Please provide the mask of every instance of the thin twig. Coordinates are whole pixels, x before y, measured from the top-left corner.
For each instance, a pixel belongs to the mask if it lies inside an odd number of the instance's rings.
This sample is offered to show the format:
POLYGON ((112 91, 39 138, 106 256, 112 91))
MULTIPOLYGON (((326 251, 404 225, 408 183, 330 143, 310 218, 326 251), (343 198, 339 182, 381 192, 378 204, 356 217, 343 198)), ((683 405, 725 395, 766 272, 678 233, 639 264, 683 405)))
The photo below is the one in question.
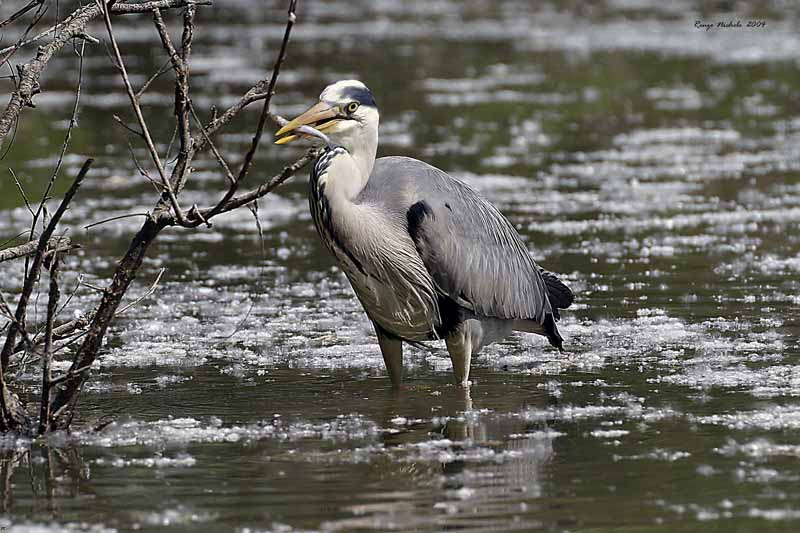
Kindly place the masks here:
POLYGON ((167 195, 174 211, 175 216, 179 223, 184 224, 186 220, 167 176, 151 136, 138 101, 133 90, 131 83, 114 34, 108 7, 103 2, 103 16, 108 35, 121 76, 132 107, 142 132, 147 148, 156 167, 167 195))
POLYGON ((0 243, 0 247, 4 246, 11 243, 15 241, 27 233, 27 230, 23 230, 25 231, 20 232, 4 241, 4 242, 0 243))
POLYGON ((0 29, 12 23, 19 18, 36 6, 43 3, 46 0, 31 0, 28 4, 24 6, 4 20, 0 22, 0 29))
POLYGON ((75 287, 69 294, 67 298, 58 310, 57 309, 56 315, 58 315, 66 309, 69 305, 75 295, 76 295, 82 284, 84 275, 83 273, 78 273, 77 279, 75 287))
POLYGON ((9 172, 10 172, 15 183, 19 191, 27 209, 31 215, 35 218, 35 214, 23 188, 13 169, 9 168, 9 172))
POLYGON ((256 199, 251 203, 246 205, 249 211, 250 211, 254 218, 255 223, 259 238, 262 256, 266 256, 266 249, 264 236, 263 229, 259 216, 259 208, 258 199, 256 199))
MULTIPOLYGON (((102 15, 102 9, 97 2, 91 2, 75 11, 63 21, 42 32, 30 39, 5 48, 0 49, 0 54, 5 54, 27 46, 41 40, 50 35, 57 35, 56 39, 61 38, 63 33, 70 33, 75 25, 81 24, 79 32, 92 19, 102 15)), ((181 7, 188 5, 211 5, 211 0, 155 0, 150 2, 132 3, 114 3, 111 7, 112 14, 133 14, 150 12, 153 8, 166 9, 181 7)), ((74 36, 83 37, 77 31, 74 36)))
MULTIPOLYGON (((75 370, 70 369, 64 374, 58 377, 51 380, 51 387, 62 383, 70 379, 77 377, 91 369, 91 365, 87 365, 82 367, 75 370)), ((52 418, 57 418, 61 413, 62 408, 52 413, 52 418)))
POLYGON ((255 133, 238 174, 234 180, 227 165, 211 141, 210 134, 205 128, 201 128, 203 139, 210 145, 215 157, 227 173, 230 184, 229 189, 220 201, 211 209, 197 211, 197 217, 205 222, 222 212, 226 211, 225 207, 231 201, 238 190, 240 184, 245 178, 251 166, 262 136, 266 120, 270 115, 269 111, 272 97, 280 72, 281 67, 284 61, 293 26, 296 20, 296 0, 290 0, 287 17, 287 21, 281 46, 273 68, 271 77, 267 86, 267 95, 264 102, 255 133))
MULTIPOLYGON (((0 58, 25 46, 52 34, 55 36, 52 41, 40 47, 34 59, 20 67, 19 81, 4 111, 0 116, 0 145, 4 144, 5 139, 16 123, 23 108, 33 106, 32 98, 39 90, 38 80, 47 64, 54 54, 74 38, 82 36, 88 23, 93 19, 102 15, 104 10, 97 3, 91 2, 77 9, 60 24, 51 28, 31 39, 0 50, 0 58)), ((211 3, 204 0, 155 0, 136 4, 124 3, 115 3, 110 10, 116 14, 151 12, 155 8, 164 9, 185 6, 189 4, 198 5, 211 3)), ((0 65, 5 60, 0 59, 0 65)))
POLYGON ((205 138, 206 142, 208 143, 213 155, 220 165, 225 173, 225 175, 228 180, 230 185, 234 186, 236 183, 236 179, 224 158, 218 150, 216 146, 206 132, 197 114, 192 102, 190 100, 189 104, 190 110, 197 124, 200 128, 201 133, 205 138))
POLYGON ((18 51, 20 43, 24 42, 28 35, 38 24, 47 12, 48 7, 46 3, 42 2, 39 5, 31 21, 27 26, 25 30, 19 38, 16 46, 12 46, 8 51, 0 51, 0 54, 5 54, 0 60, 0 64, 9 63, 10 65, 9 59, 18 51))
POLYGON ((27 349, 33 351, 35 350, 35 344, 27 332, 23 325, 19 322, 17 318, 10 308, 7 301, 1 291, 0 294, 0 308, 6 315, 9 320, 11 325, 17 328, 27 349))
MULTIPOLYGON (((302 157, 290 165, 286 167, 278 174, 274 176, 268 181, 257 188, 246 193, 232 198, 223 205, 215 214, 219 214, 227 212, 250 203, 268 194, 287 180, 291 178, 295 173, 309 163, 315 160, 319 154, 319 148, 312 148, 302 157)), ((207 219, 210 219, 209 215, 214 208, 200 209, 200 213, 207 219)))
POLYGON ((63 159, 66 153, 76 121, 79 105, 81 93, 83 74, 83 62, 85 45, 85 41, 82 41, 81 49, 79 54, 78 79, 76 86, 75 97, 66 134, 64 138, 57 162, 52 173, 49 181, 42 196, 36 211, 33 216, 33 220, 31 224, 30 238, 34 238, 33 237, 38 219, 42 214, 45 209, 45 204, 55 183, 62 165, 63 159))
POLYGON ((134 129, 126 124, 118 115, 114 114, 113 113, 112 117, 119 125, 129 132, 141 138, 145 138, 144 137, 143 133, 134 129))
POLYGON ((154 281, 145 293, 141 295, 141 296, 118 311, 117 311, 115 316, 118 316, 124 313, 129 309, 137 305, 145 299, 154 293, 166 269, 162 268, 157 275, 154 281))
POLYGON ((267 90, 267 95, 265 99, 259 119, 256 131, 251 143, 251 147, 246 154, 237 178, 237 183, 243 180, 246 176, 258 147, 269 112, 271 101, 283 61, 285 57, 292 28, 296 20, 296 0, 290 0, 288 9, 287 22, 279 53, 273 67, 272 75, 267 90))
POLYGON ((0 357, 0 372, 8 366, 9 359, 16 344, 16 337, 20 330, 24 334, 24 324, 28 303, 38 277, 38 273, 44 258, 46 247, 61 218, 80 187, 94 160, 87 159, 50 220, 47 226, 41 234, 35 255, 23 287, 14 316, 16 322, 11 324, 0 357))
MULTIPOLYGON (((153 13, 154 22, 165 50, 166 50, 175 73, 175 97, 174 112, 177 120, 180 145, 180 156, 186 158, 191 145, 191 135, 188 105, 189 98, 188 69, 182 55, 177 52, 173 45, 160 10, 154 8, 153 13)), ((193 23, 193 15, 185 23, 191 27, 193 23)), ((185 30, 184 34, 193 35, 191 30, 185 30)))
MULTIPOLYGON (((70 321, 55 327, 53 331, 53 336, 54 340, 62 340, 73 334, 76 331, 87 327, 93 317, 93 311, 70 321)), ((12 355, 16 355, 23 352, 26 348, 25 342, 20 342, 16 346, 12 355)), ((71 339, 60 347, 54 350, 54 354, 64 347, 72 343, 76 339, 71 339)), ((38 336, 33 339, 35 347, 41 343, 42 339, 38 336)), ((14 367, 16 364, 10 363, 9 368, 14 367)))
POLYGON ((157 71, 146 81, 135 95, 137 100, 140 100, 142 96, 156 79, 171 69, 169 67, 171 62, 168 58, 157 71))
POLYGON ((228 340, 238 333, 249 318, 253 309, 254 309, 256 303, 254 299, 251 299, 250 305, 245 315, 235 326, 233 330, 230 334, 226 335, 221 335, 214 338, 220 339, 218 344, 222 344, 222 342, 228 340))
POLYGON ((95 222, 89 224, 83 227, 87 230, 93 227, 104 224, 109 222, 127 218, 140 216, 147 217, 149 216, 149 213, 128 213, 130 214, 121 215, 108 218, 95 222))

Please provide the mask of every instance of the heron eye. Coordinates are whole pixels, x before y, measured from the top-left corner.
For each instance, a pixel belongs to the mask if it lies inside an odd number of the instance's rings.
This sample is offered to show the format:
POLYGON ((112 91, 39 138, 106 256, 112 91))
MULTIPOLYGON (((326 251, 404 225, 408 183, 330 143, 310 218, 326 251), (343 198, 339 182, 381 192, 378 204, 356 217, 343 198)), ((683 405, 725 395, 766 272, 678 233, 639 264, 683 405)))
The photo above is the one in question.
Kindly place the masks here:
POLYGON ((354 113, 358 108, 360 103, 356 102, 350 102, 346 107, 346 111, 350 114, 354 113))

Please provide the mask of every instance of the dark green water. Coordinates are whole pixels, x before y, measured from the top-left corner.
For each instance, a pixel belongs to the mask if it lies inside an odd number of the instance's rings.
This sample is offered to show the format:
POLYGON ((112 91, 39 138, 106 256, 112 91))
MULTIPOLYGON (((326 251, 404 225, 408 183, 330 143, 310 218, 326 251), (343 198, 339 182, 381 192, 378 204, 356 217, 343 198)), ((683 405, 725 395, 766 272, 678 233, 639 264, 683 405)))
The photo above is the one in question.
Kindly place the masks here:
MULTIPOLYGON (((305 109, 328 82, 356 76, 371 86, 381 110, 381 155, 400 154, 422 158, 477 187, 517 225, 535 257, 548 269, 562 273, 579 297, 560 324, 569 352, 557 354, 540 337, 521 335, 489 348, 473 364, 473 386, 468 394, 453 387, 447 352, 408 350, 406 391, 392 394, 375 338, 351 290, 313 231, 306 201, 306 172, 260 203, 265 251, 249 211, 223 216, 210 230, 166 232, 153 249, 130 299, 143 293, 162 267, 166 269, 160 290, 118 321, 88 389, 74 433, 53 438, 49 447, 4 440, 0 527, 17 530, 339 531, 796 531, 800 525, 800 348, 797 341, 800 261, 800 36, 796 6, 777 2, 695 4, 633 1, 543 3, 505 1, 301 2, 298 23, 276 99, 277 111, 288 116, 305 109), (694 21, 766 19, 765 29, 697 29, 694 21), (112 420, 101 432, 91 427, 112 420)), ((140 223, 135 217, 83 230, 91 222, 152 207, 154 190, 137 172, 113 113, 132 121, 118 78, 101 44, 86 47, 80 113, 58 192, 88 155, 98 159, 78 202, 66 217, 66 228, 84 248, 69 259, 64 284, 103 283, 140 223)), ((283 27, 283 5, 242 0, 200 8, 192 66, 193 100, 203 116, 230 104, 271 67, 283 27)), ((67 49, 50 64, 35 109, 26 111, 12 148, 0 163, 0 234, 10 238, 30 223, 6 167, 18 174, 34 199, 53 170, 73 101, 78 58, 67 49)), ((165 61, 149 16, 118 19, 119 40, 137 86, 165 61)), ((172 86, 167 75, 151 88, 144 111, 164 153, 171 136, 172 86)), ((213 160, 201 156, 183 204, 209 205, 226 186, 213 160)), ((221 134, 218 144, 232 164, 241 161, 257 119, 256 105, 221 134)), ((249 180, 254 185, 292 161, 303 149, 264 144, 249 180)), ((0 287, 8 296, 18 289, 18 266, 0 267, 0 287)), ((91 307, 97 294, 83 285, 65 314, 91 307)), ((34 394, 39 369, 28 364, 17 377, 34 394)), ((144 148, 132 140, 138 159, 147 160, 144 148)))

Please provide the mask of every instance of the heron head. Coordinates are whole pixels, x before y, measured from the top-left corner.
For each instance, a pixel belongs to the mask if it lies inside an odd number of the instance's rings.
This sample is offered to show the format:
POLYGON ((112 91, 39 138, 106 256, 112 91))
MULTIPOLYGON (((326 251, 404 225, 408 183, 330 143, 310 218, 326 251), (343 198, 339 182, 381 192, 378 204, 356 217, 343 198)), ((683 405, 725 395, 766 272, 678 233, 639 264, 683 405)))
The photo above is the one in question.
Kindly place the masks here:
POLYGON ((276 134, 276 144, 284 144, 301 137, 310 137, 297 130, 302 126, 310 126, 326 135, 334 143, 343 147, 353 153, 363 148, 377 144, 377 135, 379 116, 376 104, 371 92, 362 82, 355 80, 342 80, 327 86, 320 95, 319 102, 306 111, 283 126, 276 134))

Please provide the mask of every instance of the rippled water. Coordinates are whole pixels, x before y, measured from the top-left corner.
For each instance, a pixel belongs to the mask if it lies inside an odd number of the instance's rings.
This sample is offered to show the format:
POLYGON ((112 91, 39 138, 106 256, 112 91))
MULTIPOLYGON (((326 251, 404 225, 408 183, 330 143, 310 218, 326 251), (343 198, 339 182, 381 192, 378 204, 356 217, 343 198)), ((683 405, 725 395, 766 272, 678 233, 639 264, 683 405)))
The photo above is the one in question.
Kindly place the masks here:
MULTIPOLYGON (((589 5, 514 1, 301 2, 299 21, 275 104, 285 116, 303 110, 330 80, 358 76, 373 89, 382 112, 380 154, 405 154, 425 159, 476 186, 517 225, 534 255, 546 268, 562 273, 579 297, 561 322, 568 353, 555 353, 541 337, 523 334, 490 347, 474 363, 470 393, 454 388, 445 349, 408 350, 406 391, 392 393, 372 330, 345 279, 314 234, 307 208, 305 172, 259 205, 266 236, 263 253, 250 212, 222 216, 210 230, 165 232, 153 248, 130 299, 144 292, 162 267, 166 269, 159 291, 118 321, 86 393, 74 434, 54 437, 49 446, 4 440, 0 526, 52 530, 228 530, 252 531, 517 530, 743 531, 796 530, 800 515, 800 372, 798 334, 800 248, 800 119, 797 96, 800 43, 797 7, 784 2, 728 3, 613 1, 589 5), (766 30, 698 30, 694 21, 767 19, 766 30)), ((151 208, 154 191, 138 174, 112 113, 130 117, 117 77, 101 45, 87 47, 81 112, 63 175, 73 174, 87 155, 98 161, 65 224, 83 248, 66 262, 87 281, 102 285, 141 220, 129 218, 83 230, 92 221, 151 208)), ((271 66, 283 28, 283 6, 242 0, 201 8, 193 57, 194 101, 203 116, 232 103, 271 66)), ((77 81, 77 58, 66 51, 52 61, 34 110, 27 111, 2 166, 14 168, 33 198, 44 186, 61 147, 77 81)), ((119 38, 137 85, 165 61, 147 16, 119 19, 119 38)), ((172 87, 166 75, 149 92, 146 110, 163 151, 169 143, 172 87)), ((209 204, 226 185, 212 160, 200 158, 183 204, 209 204)), ((28 226, 28 214, 3 167, 0 233, 9 238, 28 226)), ((246 150, 257 115, 253 109, 222 133, 219 145, 234 164, 246 150)), ((264 144, 250 182, 270 176, 301 151, 264 144)), ((0 287, 7 295, 18 288, 18 267, 0 264, 0 287)), ((90 307, 97 294, 80 288, 67 313, 90 307)), ((38 368, 29 364, 16 371, 29 392, 35 392, 38 368)), ((77 276, 65 274, 65 286, 75 286, 77 276)))

